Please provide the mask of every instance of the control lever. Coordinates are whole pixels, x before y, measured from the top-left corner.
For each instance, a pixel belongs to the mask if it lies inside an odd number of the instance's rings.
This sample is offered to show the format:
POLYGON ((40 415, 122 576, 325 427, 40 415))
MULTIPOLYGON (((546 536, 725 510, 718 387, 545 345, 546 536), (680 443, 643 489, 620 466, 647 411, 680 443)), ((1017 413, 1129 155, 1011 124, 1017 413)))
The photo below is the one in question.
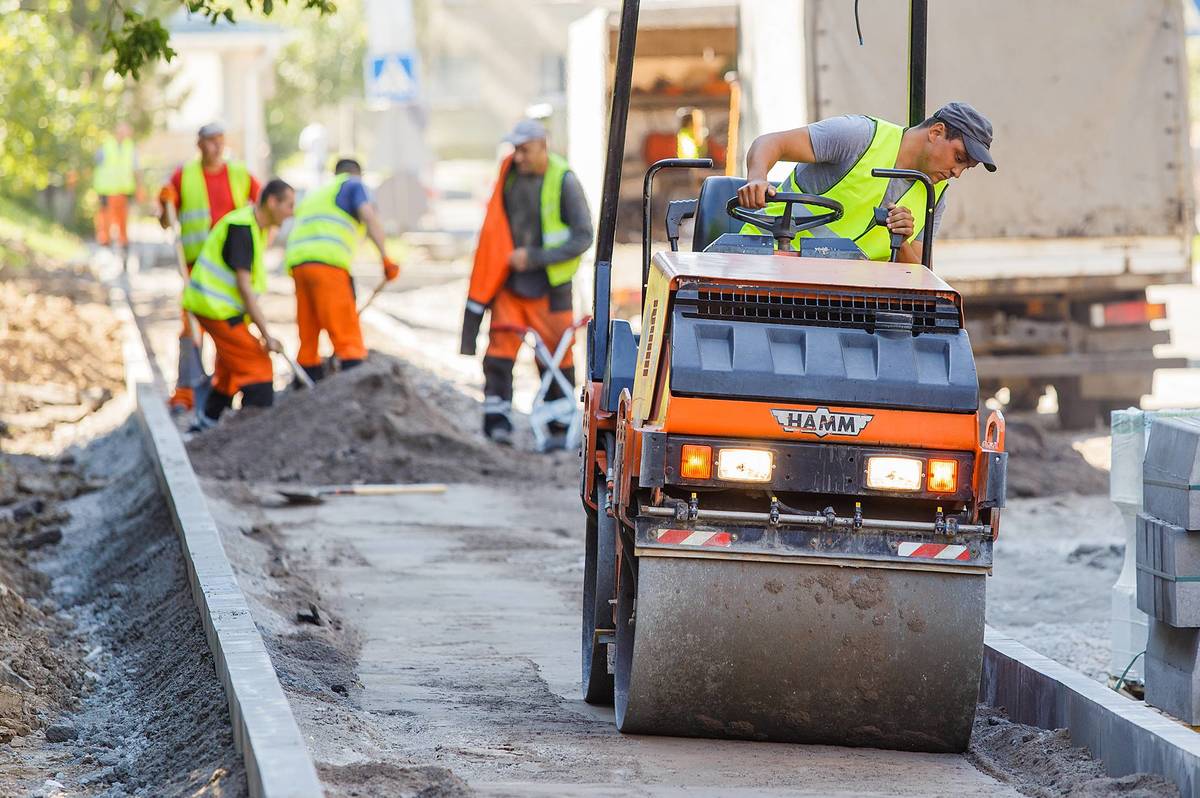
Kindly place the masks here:
MULTIPOLYGON (((891 253, 889 259, 890 262, 897 262, 900 247, 904 244, 905 240, 902 234, 890 233, 890 241, 891 253)), ((874 208, 874 220, 877 225, 886 227, 889 209, 882 206, 874 208)))

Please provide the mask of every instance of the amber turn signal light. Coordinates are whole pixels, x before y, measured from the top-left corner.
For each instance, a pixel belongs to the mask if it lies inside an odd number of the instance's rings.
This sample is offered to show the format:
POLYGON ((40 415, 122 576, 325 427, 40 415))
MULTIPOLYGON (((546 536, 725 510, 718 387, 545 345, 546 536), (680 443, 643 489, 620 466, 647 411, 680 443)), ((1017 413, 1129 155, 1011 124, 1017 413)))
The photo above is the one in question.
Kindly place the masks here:
POLYGON ((685 478, 696 479, 710 479, 712 472, 712 447, 703 445, 683 445, 681 451, 680 475, 685 478))
POLYGON ((927 491, 938 493, 953 493, 957 487, 957 460, 950 460, 930 459, 927 465, 927 491))

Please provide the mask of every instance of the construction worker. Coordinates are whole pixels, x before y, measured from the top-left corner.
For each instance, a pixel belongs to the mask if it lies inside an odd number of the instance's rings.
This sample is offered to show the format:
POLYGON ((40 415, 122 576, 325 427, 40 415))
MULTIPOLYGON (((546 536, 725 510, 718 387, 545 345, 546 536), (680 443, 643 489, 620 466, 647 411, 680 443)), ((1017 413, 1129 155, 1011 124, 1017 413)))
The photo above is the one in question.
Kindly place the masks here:
POLYGON ((272 336, 255 295, 265 292, 267 279, 263 258, 269 232, 293 215, 295 197, 293 189, 282 180, 273 179, 262 188, 257 204, 244 206, 227 214, 212 228, 198 255, 181 299, 184 309, 192 314, 215 343, 216 357, 212 386, 203 407, 198 410, 194 430, 204 430, 216 424, 221 414, 231 406, 235 394, 242 393, 242 406, 267 407, 273 403, 273 369, 269 352, 283 352, 280 342, 272 336), (258 329, 257 337, 248 329, 251 321, 258 329))
MULTIPOLYGON (((869 116, 851 115, 830 118, 786 132, 764 134, 756 139, 747 154, 747 184, 737 191, 740 206, 750 209, 767 208, 767 213, 782 214, 782 205, 767 205, 777 191, 821 195, 844 204, 844 217, 820 230, 801 232, 794 243, 798 249, 800 237, 828 235, 851 239, 871 260, 888 260, 890 253, 889 233, 902 235, 905 241, 898 253, 899 262, 921 263, 925 203, 924 188, 913 181, 871 177, 874 168, 912 169, 923 172, 934 182, 937 200, 933 226, 936 235, 944 211, 946 182, 980 163, 991 173, 997 168, 991 155, 992 125, 983 115, 966 103, 950 102, 916 127, 907 128, 869 116), (779 160, 798 163, 788 178, 777 186, 767 181, 767 173, 779 160), (874 207, 888 207, 886 230, 874 223, 874 207)), ((748 224, 742 232, 763 232, 748 224)))
MULTIPOLYGON (((179 222, 186 265, 189 273, 210 231, 225 214, 257 200, 260 185, 243 162, 225 159, 225 129, 220 123, 209 123, 199 129, 197 140, 199 156, 176 169, 160 194, 160 222, 165 230, 170 224, 166 209, 167 202, 174 204, 179 222)), ((170 399, 172 410, 178 412, 190 410, 194 407, 194 387, 185 376, 193 370, 191 364, 199 361, 187 316, 183 313, 178 372, 180 378, 170 399)))
POLYGON ((127 253, 129 240, 127 228, 129 199, 140 190, 136 149, 132 137, 132 127, 123 122, 116 126, 114 133, 104 137, 96 154, 93 187, 98 197, 99 206, 94 220, 96 240, 100 246, 107 247, 111 240, 112 227, 117 227, 117 239, 123 253, 127 253))
MULTIPOLYGON (((513 367, 523 339, 520 330, 534 329, 552 352, 573 321, 571 280, 578 268, 581 254, 590 246, 593 234, 590 213, 580 182, 563 158, 548 150, 546 129, 534 119, 520 121, 506 140, 515 150, 502 164, 481 231, 470 282, 461 349, 464 354, 475 354, 475 339, 485 310, 491 308, 489 344, 483 363, 485 386, 483 429, 488 438, 500 443, 511 444, 512 422, 513 367)), ((573 361, 569 350, 561 366, 568 380, 574 385, 573 361)), ((546 399, 561 398, 563 392, 553 385, 546 399)), ((550 433, 561 437, 566 430, 555 424, 550 433)))
POLYGON ((326 372, 317 348, 322 329, 328 334, 342 370, 360 365, 366 354, 356 303, 351 267, 359 239, 365 230, 382 259, 385 278, 390 281, 399 276, 399 266, 388 256, 384 230, 361 177, 362 169, 357 161, 344 157, 335 165, 333 182, 310 193, 298 206, 294 225, 288 239, 285 260, 287 269, 294 279, 300 344, 298 363, 314 381, 324 378, 326 372))
POLYGON ((699 112, 692 109, 680 109, 678 113, 679 121, 677 132, 677 148, 676 157, 687 159, 698 159, 707 155, 707 143, 702 128, 702 124, 698 123, 699 112))

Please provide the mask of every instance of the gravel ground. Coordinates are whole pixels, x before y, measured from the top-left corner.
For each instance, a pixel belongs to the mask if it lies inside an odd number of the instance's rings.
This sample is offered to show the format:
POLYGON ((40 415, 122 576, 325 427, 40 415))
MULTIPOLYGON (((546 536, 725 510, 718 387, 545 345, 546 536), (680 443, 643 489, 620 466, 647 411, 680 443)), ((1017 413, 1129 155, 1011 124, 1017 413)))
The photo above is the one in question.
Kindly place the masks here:
POLYGON ((123 393, 117 323, 105 304, 106 293, 83 270, 63 267, 0 275, 0 474, 0 796, 74 797, 182 796, 239 798, 247 792, 241 761, 234 748, 225 700, 190 593, 177 541, 123 393))

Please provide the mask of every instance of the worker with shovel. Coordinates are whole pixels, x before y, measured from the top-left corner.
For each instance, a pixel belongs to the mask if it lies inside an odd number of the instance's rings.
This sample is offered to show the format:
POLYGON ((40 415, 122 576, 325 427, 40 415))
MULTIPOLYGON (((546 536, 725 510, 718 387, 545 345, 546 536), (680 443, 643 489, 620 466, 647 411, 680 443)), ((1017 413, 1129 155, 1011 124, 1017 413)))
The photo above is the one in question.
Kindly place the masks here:
MULTIPOLYGON (((176 169, 160 193, 160 223, 164 229, 173 229, 180 238, 185 262, 184 269, 189 274, 211 229, 227 214, 256 200, 260 189, 259 183, 249 172, 245 163, 225 158, 225 131, 222 124, 215 122, 200 127, 197 139, 198 157, 176 169), (176 230, 176 216, 179 226, 176 230)), ((195 406, 195 389, 205 380, 196 343, 200 336, 192 328, 185 312, 180 339, 179 365, 177 383, 169 402, 173 411, 186 412, 195 406)))
POLYGON ((211 389, 202 408, 198 408, 193 432, 213 427, 223 412, 232 406, 234 396, 241 392, 243 406, 268 407, 274 403, 273 370, 269 352, 283 352, 281 343, 271 335, 256 296, 267 289, 267 277, 263 259, 269 233, 293 215, 295 196, 291 186, 276 178, 263 187, 257 204, 240 208, 224 216, 209 234, 198 255, 183 295, 183 306, 213 339, 216 347, 216 359, 211 389), (250 321, 258 328, 257 338, 249 329, 250 321))
POLYGON ((364 345, 351 270, 359 240, 365 231, 382 259, 384 278, 370 298, 374 299, 385 283, 399 277, 399 265, 388 256, 385 233, 377 211, 362 180, 362 168, 356 160, 343 158, 336 163, 332 182, 311 192, 297 207, 295 224, 288 238, 285 263, 294 280, 300 345, 297 362, 314 381, 325 377, 325 368, 318 351, 319 337, 322 329, 328 334, 341 369, 348 369, 361 364, 367 353, 364 345))
MULTIPOLYGON (((489 345, 483 361, 484 380, 484 433, 495 442, 510 445, 513 428, 511 416, 514 364, 526 330, 534 330, 551 353, 557 350, 564 335, 573 334, 572 279, 593 236, 590 213, 580 181, 563 158, 548 150, 546 129, 538 121, 525 119, 517 124, 506 140, 515 150, 504 162, 484 218, 470 281, 461 342, 462 354, 475 354, 475 341, 485 309, 491 311, 489 345)), ((557 420, 550 425, 547 450, 565 446, 567 427, 557 420)), ((561 370, 568 385, 575 385, 570 347, 553 367, 561 370)), ((566 395, 556 379, 548 387, 545 398, 551 402, 566 395)), ((549 367, 539 361, 540 372, 549 367)))

